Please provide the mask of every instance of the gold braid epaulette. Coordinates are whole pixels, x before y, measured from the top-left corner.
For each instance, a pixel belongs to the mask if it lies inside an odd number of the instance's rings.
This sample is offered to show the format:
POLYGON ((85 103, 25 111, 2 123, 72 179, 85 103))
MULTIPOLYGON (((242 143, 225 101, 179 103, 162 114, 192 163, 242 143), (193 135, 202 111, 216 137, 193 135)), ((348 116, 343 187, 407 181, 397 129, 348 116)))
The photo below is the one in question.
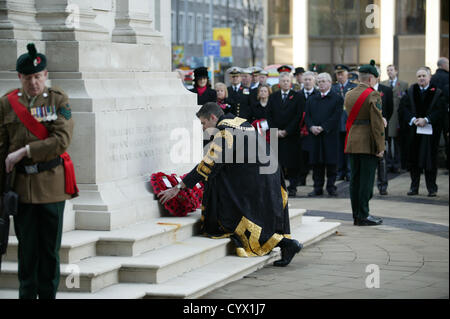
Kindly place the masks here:
POLYGON ((253 126, 247 127, 241 126, 245 121, 246 123, 246 119, 236 117, 233 119, 225 119, 218 123, 217 127, 221 127, 224 126, 228 127, 242 130, 247 131, 255 131, 255 129, 253 126))

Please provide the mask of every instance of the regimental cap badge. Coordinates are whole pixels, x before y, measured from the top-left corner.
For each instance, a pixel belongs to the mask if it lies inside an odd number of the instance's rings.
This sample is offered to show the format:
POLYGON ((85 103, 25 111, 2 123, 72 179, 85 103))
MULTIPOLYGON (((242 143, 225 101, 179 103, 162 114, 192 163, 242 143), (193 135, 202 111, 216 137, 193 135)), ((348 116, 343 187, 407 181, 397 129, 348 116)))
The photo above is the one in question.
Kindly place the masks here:
POLYGON ((22 74, 27 75, 37 73, 43 71, 47 66, 47 60, 45 54, 38 53, 34 43, 29 43, 27 46, 27 53, 22 54, 17 60, 16 65, 16 71, 22 74))

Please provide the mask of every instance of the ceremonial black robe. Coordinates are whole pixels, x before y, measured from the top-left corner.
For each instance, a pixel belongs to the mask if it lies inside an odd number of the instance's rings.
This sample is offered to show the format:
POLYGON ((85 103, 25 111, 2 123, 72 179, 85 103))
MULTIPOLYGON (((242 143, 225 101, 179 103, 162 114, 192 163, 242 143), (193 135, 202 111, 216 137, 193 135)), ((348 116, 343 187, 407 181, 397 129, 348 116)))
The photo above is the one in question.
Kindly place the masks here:
POLYGON ((196 166, 183 180, 184 184, 190 189, 200 181, 205 181, 205 188, 202 206, 202 231, 207 235, 214 237, 230 236, 237 246, 237 254, 244 257, 251 256, 261 256, 268 253, 286 236, 290 233, 290 228, 286 188, 276 158, 270 158, 271 164, 275 166, 274 171, 266 174, 261 170, 269 166, 262 163, 268 160, 256 155, 256 145, 266 150, 266 142, 247 121, 231 114, 226 114, 220 118, 213 139, 209 144, 209 148, 201 163, 196 166), (240 137, 246 136, 246 143, 239 143, 240 137), (238 160, 239 155, 244 155, 242 160, 238 160))

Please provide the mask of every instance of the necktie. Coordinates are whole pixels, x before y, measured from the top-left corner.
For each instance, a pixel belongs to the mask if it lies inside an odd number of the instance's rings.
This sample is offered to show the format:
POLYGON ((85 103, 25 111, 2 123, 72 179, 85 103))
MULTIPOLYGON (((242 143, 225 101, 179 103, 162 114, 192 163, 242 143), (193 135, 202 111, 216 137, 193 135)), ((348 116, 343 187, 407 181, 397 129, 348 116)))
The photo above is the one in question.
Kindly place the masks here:
POLYGON ((390 82, 391 87, 394 88, 394 82, 392 79, 390 82))
POLYGON ((288 94, 284 93, 282 95, 282 101, 285 102, 286 100, 287 95, 288 94))
POLYGON ((238 90, 238 87, 236 86, 235 85, 234 90, 237 94, 238 90))

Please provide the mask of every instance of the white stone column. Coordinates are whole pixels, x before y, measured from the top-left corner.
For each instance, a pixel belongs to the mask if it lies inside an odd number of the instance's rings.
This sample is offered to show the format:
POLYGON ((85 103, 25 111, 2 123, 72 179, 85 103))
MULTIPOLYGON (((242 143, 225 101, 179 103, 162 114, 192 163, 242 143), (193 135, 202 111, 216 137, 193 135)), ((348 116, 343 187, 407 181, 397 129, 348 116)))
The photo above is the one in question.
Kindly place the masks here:
POLYGON ((116 0, 116 10, 115 27, 112 33, 112 39, 114 42, 127 43, 144 43, 148 44, 155 40, 155 38, 159 38, 159 34, 154 28, 154 0, 147 1, 131 0, 116 0))
POLYGON ((292 0, 292 7, 291 18, 292 22, 293 46, 293 63, 295 68, 301 66, 307 69, 308 67, 308 61, 309 57, 308 48, 309 35, 308 32, 308 0, 292 0))
POLYGON ((381 81, 388 79, 387 71, 387 66, 394 63, 394 42, 395 28, 396 6, 396 1, 388 0, 380 0, 380 56, 381 81))
MULTIPOLYGON (((69 202, 71 213, 65 215, 65 230, 76 229, 108 230, 157 217, 161 214, 158 204, 149 191, 148 175, 160 171, 182 174, 192 169, 196 151, 194 145, 201 144, 201 134, 194 137, 194 131, 198 132, 200 125, 194 116, 198 109, 196 96, 185 89, 175 73, 171 72, 170 28, 164 26, 166 32, 160 33, 152 29, 153 6, 133 0, 125 1, 132 18, 125 24, 135 32, 122 37, 123 42, 112 41, 118 20, 122 24, 123 10, 117 17, 112 0, 105 0, 99 10, 86 0, 21 0, 28 5, 16 6, 16 1, 0 1, 0 43, 7 41, 17 42, 15 50, 5 45, 0 45, 0 56, 12 56, 6 63, 0 61, 0 90, 3 95, 6 90, 20 86, 15 70, 15 63, 19 53, 25 52, 27 43, 33 41, 48 58, 49 86, 59 86, 68 94, 75 126, 72 144, 68 151, 74 163, 81 196, 69 202), (24 25, 24 17, 30 20, 24 25), (182 158, 182 163, 173 159, 182 158)), ((164 5, 159 12, 161 21, 170 21, 170 6, 164 5)))
POLYGON ((437 62, 440 56, 440 40, 441 32, 440 28, 441 20, 441 0, 426 0, 426 16, 425 51, 425 65, 431 68, 433 74, 437 68, 437 62))

